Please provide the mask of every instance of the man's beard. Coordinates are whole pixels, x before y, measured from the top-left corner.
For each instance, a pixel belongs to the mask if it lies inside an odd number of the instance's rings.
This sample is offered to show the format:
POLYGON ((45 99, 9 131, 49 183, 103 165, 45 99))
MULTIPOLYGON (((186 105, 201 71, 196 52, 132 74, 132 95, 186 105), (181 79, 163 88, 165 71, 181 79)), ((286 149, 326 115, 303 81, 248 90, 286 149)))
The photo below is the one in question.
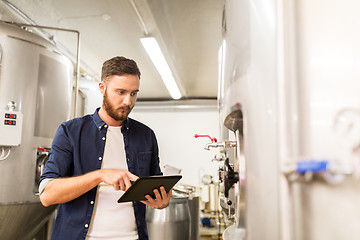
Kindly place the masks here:
POLYGON ((125 106, 121 107, 117 107, 112 104, 109 100, 107 95, 107 91, 105 89, 105 92, 103 96, 103 106, 108 115, 112 118, 117 121, 125 121, 127 118, 133 107, 125 106), (124 111, 126 112, 121 112, 124 111))

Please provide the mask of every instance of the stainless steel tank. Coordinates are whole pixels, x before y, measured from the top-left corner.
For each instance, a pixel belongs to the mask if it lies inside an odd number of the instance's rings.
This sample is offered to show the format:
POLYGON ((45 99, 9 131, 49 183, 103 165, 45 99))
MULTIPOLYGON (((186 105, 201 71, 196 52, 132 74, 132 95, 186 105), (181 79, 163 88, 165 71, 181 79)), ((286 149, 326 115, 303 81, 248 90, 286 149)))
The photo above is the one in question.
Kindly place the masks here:
POLYGON ((149 240, 190 240, 191 228, 191 218, 188 200, 188 196, 185 194, 174 194, 171 198, 170 203, 168 207, 163 209, 159 209, 147 208, 146 216, 146 220, 149 236, 149 240))
POLYGON ((173 194, 186 194, 188 198, 188 202, 190 214, 190 229, 191 227, 190 236, 190 240, 198 240, 200 236, 199 227, 200 229, 200 197, 197 191, 195 186, 188 185, 182 184, 178 184, 174 187, 173 192, 173 194))
POLYGON ((0 22, 0 109, 1 117, 5 117, 5 121, 0 122, 0 131, 7 131, 5 136, 4 132, 0 133, 0 152, 1 156, 0 167, 0 236, 1 240, 26 239, 31 239, 52 215, 55 207, 44 208, 39 201, 37 180, 40 174, 41 164, 45 162, 47 153, 50 149, 52 140, 57 128, 61 122, 70 118, 71 112, 71 99, 73 76, 73 66, 70 60, 64 56, 48 41, 34 34, 19 27, 0 22), (5 123, 15 123, 11 128, 5 123), (17 116, 22 116, 22 125, 20 120, 17 116), (14 143, 13 136, 17 136, 14 143), (16 119, 8 119, 9 116, 16 119), (14 133, 20 131, 19 135, 14 133))
MULTIPOLYGON (((320 239, 335 240, 341 239, 354 240, 360 237, 360 204, 359 179, 360 167, 360 96, 358 92, 360 85, 360 54, 358 24, 360 27, 360 1, 341 1, 311 0, 295 1, 227 0, 224 4, 222 61, 219 101, 221 122, 233 113, 237 105, 241 106, 244 131, 241 139, 244 145, 243 158, 246 162, 245 183, 245 194, 239 196, 245 200, 245 224, 247 240, 269 239, 286 240, 316 240, 320 239), (315 167, 319 164, 326 163, 326 167, 319 171, 315 167), (305 163, 309 167, 302 169, 298 167, 305 163)), ((231 134, 223 125, 224 133, 222 137, 226 141, 231 134)))
POLYGON ((200 222, 200 199, 199 195, 193 195, 189 197, 188 201, 191 219, 190 239, 191 240, 198 240, 200 236, 199 228, 200 222))

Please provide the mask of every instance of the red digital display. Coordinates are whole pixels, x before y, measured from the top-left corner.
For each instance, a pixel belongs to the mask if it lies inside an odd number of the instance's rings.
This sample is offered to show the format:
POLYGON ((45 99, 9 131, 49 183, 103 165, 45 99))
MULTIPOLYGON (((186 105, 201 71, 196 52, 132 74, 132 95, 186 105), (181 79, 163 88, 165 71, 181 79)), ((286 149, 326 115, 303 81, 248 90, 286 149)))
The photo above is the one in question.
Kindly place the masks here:
POLYGON ((13 114, 5 113, 5 118, 12 119, 16 119, 17 115, 15 114, 13 114))
POLYGON ((4 124, 7 125, 16 125, 16 121, 14 120, 4 120, 4 124))

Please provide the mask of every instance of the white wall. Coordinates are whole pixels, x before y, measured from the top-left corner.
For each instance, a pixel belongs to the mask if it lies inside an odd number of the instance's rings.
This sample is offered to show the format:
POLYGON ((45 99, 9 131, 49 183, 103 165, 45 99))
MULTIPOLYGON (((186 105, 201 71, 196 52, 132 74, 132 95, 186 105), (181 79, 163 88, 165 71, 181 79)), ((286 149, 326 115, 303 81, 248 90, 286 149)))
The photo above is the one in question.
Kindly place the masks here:
POLYGON ((209 107, 183 108, 176 106, 167 106, 160 109, 159 107, 153 108, 152 107, 146 108, 136 106, 130 116, 131 117, 147 125, 154 130, 158 140, 160 155, 160 163, 161 167, 168 165, 181 169, 181 173, 183 176, 181 183, 195 186, 199 186, 200 178, 204 173, 213 175, 217 181, 217 171, 219 164, 211 161, 215 155, 219 155, 217 149, 211 149, 210 151, 204 150, 206 143, 212 142, 207 138, 194 138, 194 134, 203 134, 218 138, 219 132, 219 121, 218 112, 216 105, 210 108, 209 107))

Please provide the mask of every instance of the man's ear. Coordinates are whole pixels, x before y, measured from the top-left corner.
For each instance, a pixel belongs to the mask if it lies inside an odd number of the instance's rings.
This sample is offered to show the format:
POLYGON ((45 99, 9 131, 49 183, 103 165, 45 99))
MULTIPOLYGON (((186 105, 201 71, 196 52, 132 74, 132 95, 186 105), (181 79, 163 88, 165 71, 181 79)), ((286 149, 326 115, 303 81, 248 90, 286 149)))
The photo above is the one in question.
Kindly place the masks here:
POLYGON ((102 95, 103 94, 104 95, 106 88, 106 84, 105 86, 104 82, 100 82, 99 85, 99 89, 102 95))

